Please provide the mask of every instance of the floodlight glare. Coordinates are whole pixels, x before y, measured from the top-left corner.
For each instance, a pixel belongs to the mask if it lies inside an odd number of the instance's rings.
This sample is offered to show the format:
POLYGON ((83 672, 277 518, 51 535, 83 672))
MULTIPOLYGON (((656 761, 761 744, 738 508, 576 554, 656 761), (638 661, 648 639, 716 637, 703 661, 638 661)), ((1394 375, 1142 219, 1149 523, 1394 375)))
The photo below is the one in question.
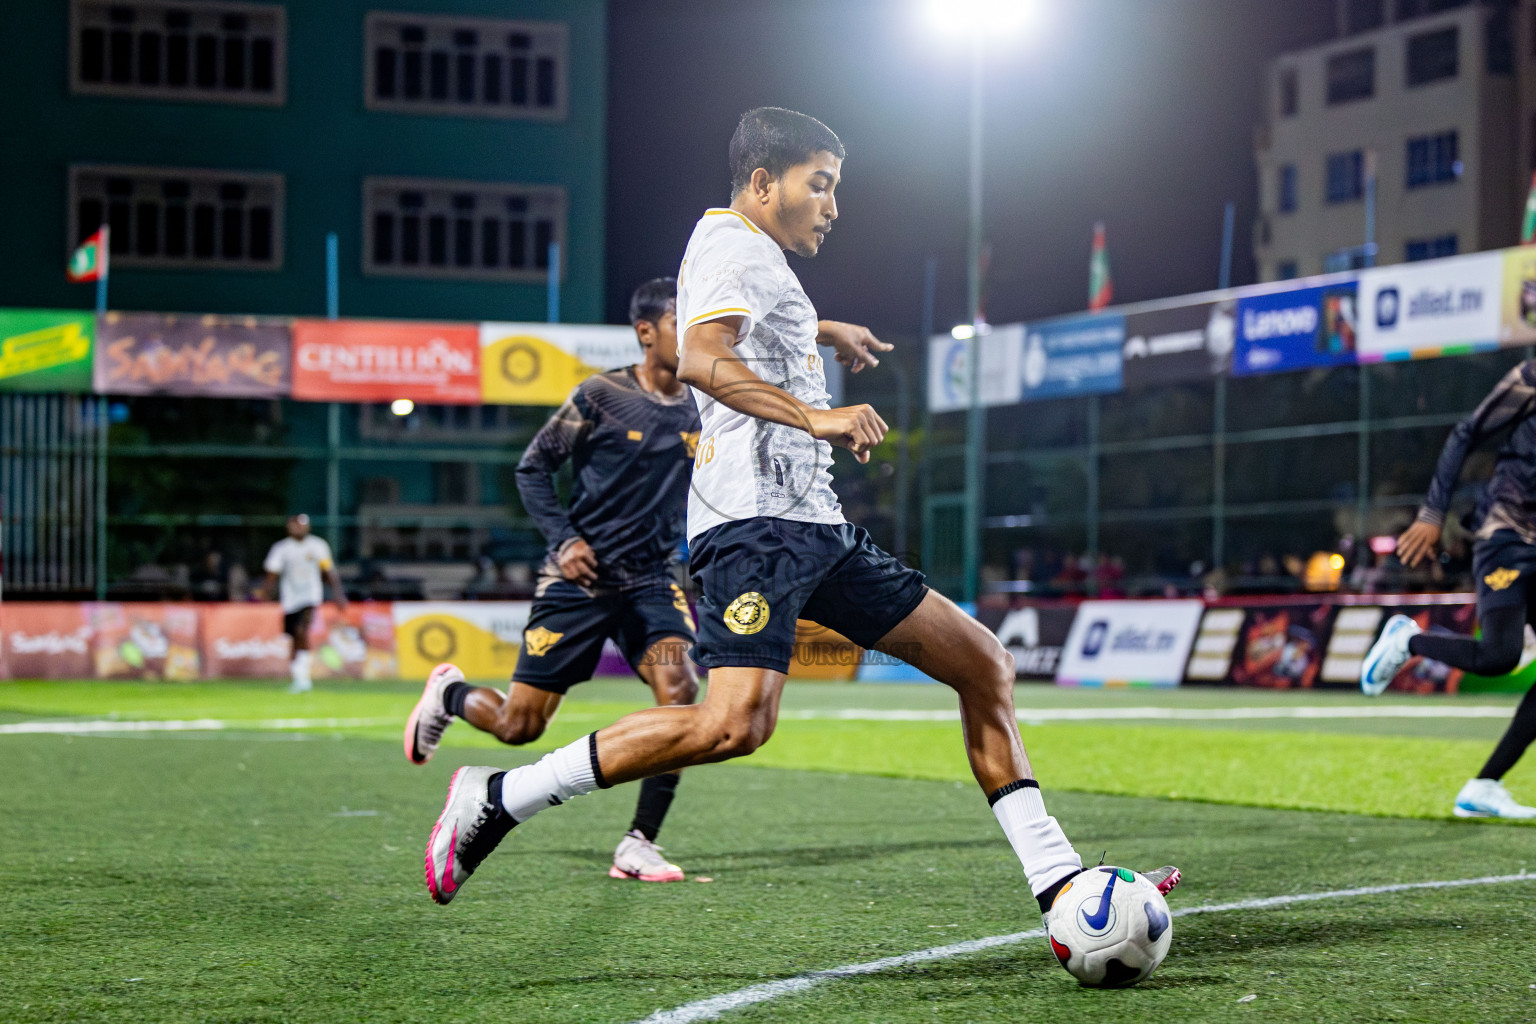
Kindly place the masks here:
POLYGON ((970 324, 958 324, 951 329, 951 336, 956 340, 967 340, 973 338, 976 332, 975 327, 970 324))
POLYGON ((399 417, 404 417, 408 416, 413 412, 415 407, 413 401, 409 399, 397 399, 390 403, 390 411, 395 415, 399 417))
POLYGON ((1041 18, 1041 0, 925 0, 927 20, 933 27, 948 34, 995 37, 1019 33, 1033 28, 1041 18))

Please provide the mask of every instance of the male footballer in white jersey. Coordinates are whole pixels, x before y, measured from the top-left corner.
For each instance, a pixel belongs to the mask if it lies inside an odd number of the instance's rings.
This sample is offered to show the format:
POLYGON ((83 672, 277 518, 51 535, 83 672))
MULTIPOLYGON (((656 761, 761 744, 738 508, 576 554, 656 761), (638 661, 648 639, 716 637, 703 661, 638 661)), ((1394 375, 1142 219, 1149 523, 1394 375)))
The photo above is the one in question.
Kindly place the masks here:
POLYGON ((324 539, 311 535, 309 516, 302 513, 289 517, 286 526, 288 536, 271 547, 264 563, 266 577, 263 588, 270 600, 275 586, 284 615, 284 630, 291 638, 291 693, 303 693, 312 689, 309 633, 315 609, 324 602, 324 582, 330 582, 339 608, 345 611, 348 601, 340 579, 335 569, 331 549, 324 539))
MULTIPOLYGON (((783 254, 815 257, 838 215, 835 198, 846 150, 832 130, 812 117, 782 108, 760 108, 743 115, 730 143, 732 204, 705 212, 693 231, 678 278, 679 378, 692 387, 702 419, 688 514, 690 570, 699 589, 697 662, 709 670, 707 698, 699 705, 640 711, 528 765, 505 772, 487 766, 457 772, 425 853, 426 880, 433 899, 445 904, 508 831, 537 813, 598 788, 749 754, 773 733, 799 616, 836 630, 860 646, 894 654, 957 691, 969 764, 1018 857, 1042 912, 1083 868, 1057 821, 1047 814, 1022 743, 1013 706, 1013 660, 995 636, 846 521, 831 485, 832 445, 841 446, 865 463, 888 428, 867 404, 830 409, 819 345, 827 346, 854 372, 878 364, 877 352, 890 349, 861 328, 820 320, 783 254)), ((1164 893, 1178 883, 1179 871, 1167 866, 1146 874, 1164 893)))

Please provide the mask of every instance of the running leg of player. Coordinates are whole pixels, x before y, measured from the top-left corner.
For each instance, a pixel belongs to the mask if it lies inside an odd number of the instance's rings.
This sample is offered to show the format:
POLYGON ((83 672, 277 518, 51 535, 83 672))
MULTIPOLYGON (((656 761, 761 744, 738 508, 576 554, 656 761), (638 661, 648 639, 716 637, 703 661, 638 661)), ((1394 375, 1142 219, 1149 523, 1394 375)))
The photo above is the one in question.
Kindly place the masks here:
POLYGON ((292 648, 290 667, 290 685, 287 692, 294 693, 306 693, 312 690, 311 668, 310 631, 314 611, 313 607, 301 609, 287 616, 292 648))
POLYGON ((469 686, 458 666, 443 662, 430 673, 420 699, 410 715, 404 733, 405 754, 412 763, 425 764, 434 754, 446 729, 456 717, 510 745, 521 745, 539 739, 559 708, 564 695, 514 681, 505 694, 495 688, 469 686))
MULTIPOLYGON (((614 861, 609 873, 611 877, 651 882, 681 881, 685 877, 682 869, 664 857, 656 840, 674 797, 681 772, 667 772, 642 779, 633 822, 614 852, 614 861)), ((698 679, 688 653, 692 641, 682 637, 668 637, 651 644, 637 668, 638 674, 652 689, 658 707, 690 705, 698 699, 698 679)))
POLYGON ((538 813, 600 788, 749 754, 772 735, 785 674, 760 668, 712 669, 709 688, 702 704, 655 707, 628 715, 612 725, 548 754, 538 762, 505 772, 493 767, 465 767, 454 774, 444 808, 429 837, 425 861, 428 890, 437 902, 446 904, 484 858, 512 828, 538 813))
MULTIPOLYGON (((1014 661, 993 633, 940 594, 929 590, 919 605, 875 646, 901 659, 954 689, 959 697, 964 741, 972 770, 1018 858, 1043 913, 1047 911, 1059 890, 1082 870, 1082 862, 1054 817, 1049 816, 1023 746, 1013 703, 1014 661)), ((1180 882, 1178 869, 1166 867, 1145 873, 1165 893, 1180 882)))

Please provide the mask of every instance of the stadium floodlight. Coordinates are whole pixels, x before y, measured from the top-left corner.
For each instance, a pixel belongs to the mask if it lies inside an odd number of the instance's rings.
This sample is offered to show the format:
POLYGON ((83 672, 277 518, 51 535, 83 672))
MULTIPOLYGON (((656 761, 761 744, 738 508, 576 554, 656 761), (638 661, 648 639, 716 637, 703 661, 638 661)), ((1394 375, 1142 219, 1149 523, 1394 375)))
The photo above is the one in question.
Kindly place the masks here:
POLYGON ((924 5, 926 20, 931 27, 947 35, 974 38, 998 38, 1030 31, 1038 25, 1042 14, 1042 0, 926 0, 924 5))
POLYGON ((410 415, 414 411, 415 407, 414 402, 410 399, 403 398, 392 401, 390 405, 390 411, 395 415, 399 417, 405 417, 410 415))
POLYGON ((976 335, 976 331, 975 326, 969 323, 964 323, 953 326, 950 332, 952 337, 956 340, 968 340, 972 338, 976 335))

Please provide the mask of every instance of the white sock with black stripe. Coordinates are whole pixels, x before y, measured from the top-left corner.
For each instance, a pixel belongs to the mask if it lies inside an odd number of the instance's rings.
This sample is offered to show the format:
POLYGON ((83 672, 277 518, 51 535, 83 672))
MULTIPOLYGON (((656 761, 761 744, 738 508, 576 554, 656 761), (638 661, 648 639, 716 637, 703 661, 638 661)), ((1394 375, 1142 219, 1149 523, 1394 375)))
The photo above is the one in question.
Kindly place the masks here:
POLYGON ((1082 870, 1082 862, 1056 820, 1046 813, 1038 783, 1030 779, 1016 781, 994 791, 988 798, 993 811, 1022 865, 1033 894, 1038 898, 1082 870))
POLYGON ((540 811, 606 786, 597 763, 596 736, 594 732, 548 754, 537 762, 507 772, 501 780, 501 797, 503 807, 519 824, 540 811))

